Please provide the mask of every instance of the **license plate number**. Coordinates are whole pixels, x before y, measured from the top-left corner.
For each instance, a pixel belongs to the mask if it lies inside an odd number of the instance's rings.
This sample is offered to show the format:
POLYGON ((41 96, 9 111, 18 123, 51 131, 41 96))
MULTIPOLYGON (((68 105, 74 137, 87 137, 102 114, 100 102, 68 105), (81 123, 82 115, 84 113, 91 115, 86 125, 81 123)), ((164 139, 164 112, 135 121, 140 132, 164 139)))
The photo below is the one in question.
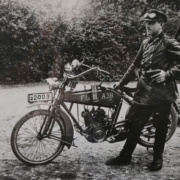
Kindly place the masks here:
POLYGON ((28 94, 28 101, 29 103, 38 102, 47 101, 51 101, 53 98, 53 96, 51 92, 46 92, 44 93, 36 93, 28 94))

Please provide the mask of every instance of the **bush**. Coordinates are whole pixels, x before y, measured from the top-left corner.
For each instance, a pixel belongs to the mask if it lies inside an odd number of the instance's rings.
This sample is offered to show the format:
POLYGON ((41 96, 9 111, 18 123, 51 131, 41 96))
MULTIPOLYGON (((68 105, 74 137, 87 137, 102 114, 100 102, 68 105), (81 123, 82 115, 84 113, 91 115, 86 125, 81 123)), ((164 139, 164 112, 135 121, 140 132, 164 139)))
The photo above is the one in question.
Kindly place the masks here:
POLYGON ((12 84, 19 83, 36 82, 40 81, 46 77, 47 77, 47 73, 50 69, 55 57, 55 53, 54 49, 49 42, 48 38, 43 34, 44 30, 40 29, 36 16, 32 10, 17 3, 13 3, 10 1, 0 2, 0 26, 1 24, 0 33, 0 82, 3 83, 12 84))
MULTIPOLYGON (((89 65, 96 65, 110 72, 114 79, 118 79, 128 68, 134 59, 138 49, 145 35, 145 28, 139 20, 143 13, 150 8, 156 8, 165 12, 168 12, 170 16, 170 21, 163 27, 169 36, 174 36, 179 20, 177 10, 178 5, 174 2, 168 3, 165 1, 151 0, 153 1, 143 0, 131 0, 127 1, 117 0, 111 1, 113 0, 92 0, 90 11, 86 11, 86 16, 76 17, 67 22, 60 15, 57 21, 52 18, 52 17, 42 22, 38 22, 37 15, 29 8, 10 1, 0 1, 0 23, 1 27, 0 32, 0 82, 11 84, 15 83, 38 82, 49 76, 48 73, 52 68, 52 76, 62 77, 63 71, 63 63, 70 62, 74 59, 82 60, 89 65)), ((89 75, 88 80, 95 80, 94 76, 89 75)))
MULTIPOLYGON (((112 76, 116 79, 121 75, 125 73, 129 66, 133 61, 141 43, 144 38, 145 32, 145 28, 143 24, 139 21, 140 16, 148 9, 157 6, 161 10, 163 2, 152 1, 148 3, 149 2, 135 1, 131 0, 132 2, 128 1, 119 2, 119 8, 113 6, 112 2, 108 3, 102 3, 102 1, 93 1, 94 11, 86 15, 88 16, 82 18, 77 21, 77 19, 74 19, 74 24, 72 21, 70 26, 67 24, 60 24, 56 29, 53 36, 53 43, 58 47, 58 51, 62 54, 61 63, 65 63, 74 59, 83 60, 86 64, 91 65, 97 65, 106 70, 110 72, 112 76)), ((170 22, 166 24, 164 28, 168 35, 174 36, 177 26, 176 22, 178 18, 171 18, 170 22)), ((90 75, 87 79, 94 79, 94 76, 90 75)), ((117 1, 114 1, 116 4, 117 6, 117 1)))
POLYGON ((0 27, 1 25, 0 32, 0 70, 1 76, 0 78, 1 82, 22 83, 32 80, 31 76, 36 76, 38 74, 37 69, 37 64, 36 59, 33 58, 33 47, 38 43, 40 35, 39 33, 38 24, 35 17, 32 12, 29 11, 28 8, 20 7, 17 3, 13 3, 9 1, 0 2, 0 27))
POLYGON ((91 65, 97 65, 106 70, 110 72, 115 76, 124 73, 134 58, 139 46, 140 41, 137 30, 137 23, 133 20, 129 21, 117 13, 109 12, 108 15, 105 11, 104 13, 99 13, 94 16, 88 16, 84 19, 81 19, 80 23, 79 28, 73 28, 64 24, 60 24, 56 29, 53 36, 53 42, 58 48, 62 55, 64 63, 76 59, 83 60, 86 64, 91 65))

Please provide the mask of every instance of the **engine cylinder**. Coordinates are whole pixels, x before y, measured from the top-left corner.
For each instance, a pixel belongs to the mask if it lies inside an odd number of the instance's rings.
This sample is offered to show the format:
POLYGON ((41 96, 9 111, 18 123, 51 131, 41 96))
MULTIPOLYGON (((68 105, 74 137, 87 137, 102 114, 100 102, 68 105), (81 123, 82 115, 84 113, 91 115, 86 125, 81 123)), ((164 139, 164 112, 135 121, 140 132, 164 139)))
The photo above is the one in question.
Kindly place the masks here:
POLYGON ((92 115, 89 111, 85 110, 87 111, 83 111, 81 114, 84 119, 85 125, 86 127, 93 123, 93 116, 92 115))

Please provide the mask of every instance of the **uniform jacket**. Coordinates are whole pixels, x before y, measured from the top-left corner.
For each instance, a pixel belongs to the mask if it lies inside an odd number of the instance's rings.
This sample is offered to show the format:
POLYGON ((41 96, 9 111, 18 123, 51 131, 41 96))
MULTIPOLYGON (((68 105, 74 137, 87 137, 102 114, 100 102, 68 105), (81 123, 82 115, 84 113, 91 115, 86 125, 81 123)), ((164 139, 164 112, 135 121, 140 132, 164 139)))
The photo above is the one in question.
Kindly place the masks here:
POLYGON ((134 97, 134 102, 139 104, 146 105, 159 104, 166 103, 174 101, 177 97, 177 90, 176 92, 177 87, 174 81, 180 79, 180 44, 175 39, 171 39, 164 35, 164 33, 162 33, 153 39, 145 39, 142 43, 135 59, 121 80, 121 84, 124 85, 131 81, 134 76, 135 78, 135 70, 139 69, 140 78, 139 76, 139 81, 137 85, 137 90, 134 97), (155 70, 155 69, 164 70, 166 74, 166 82, 162 83, 155 83, 155 82, 151 84, 149 78, 143 75, 142 76, 142 71, 155 70))

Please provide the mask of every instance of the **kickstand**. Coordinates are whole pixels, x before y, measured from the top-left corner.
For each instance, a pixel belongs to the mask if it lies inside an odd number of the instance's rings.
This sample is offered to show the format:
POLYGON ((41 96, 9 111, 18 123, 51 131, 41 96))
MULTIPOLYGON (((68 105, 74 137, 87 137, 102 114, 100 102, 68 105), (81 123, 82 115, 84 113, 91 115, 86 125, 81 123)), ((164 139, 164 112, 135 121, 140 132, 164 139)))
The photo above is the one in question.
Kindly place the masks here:
POLYGON ((79 146, 76 146, 74 140, 78 138, 74 138, 72 142, 72 146, 76 147, 77 148, 79 146))

